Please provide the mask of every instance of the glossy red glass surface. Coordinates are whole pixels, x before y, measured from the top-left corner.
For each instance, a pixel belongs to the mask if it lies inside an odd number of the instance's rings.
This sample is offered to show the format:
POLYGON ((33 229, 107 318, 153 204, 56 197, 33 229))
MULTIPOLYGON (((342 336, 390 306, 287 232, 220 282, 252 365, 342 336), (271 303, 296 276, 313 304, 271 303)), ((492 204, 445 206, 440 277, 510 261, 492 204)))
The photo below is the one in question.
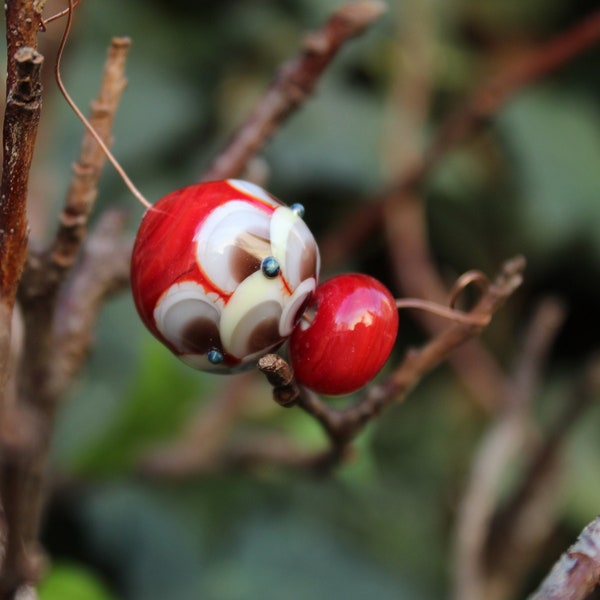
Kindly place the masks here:
POLYGON ((389 291, 378 280, 363 274, 345 274, 333 278, 318 286, 306 313, 306 319, 301 320, 290 337, 289 352, 290 361, 298 381, 317 392, 329 395, 348 394, 362 387, 372 380, 384 365, 394 345, 398 329, 398 314, 394 299, 389 291))
POLYGON ((254 367, 259 356, 277 348, 291 333, 301 312, 316 286, 319 267, 319 255, 315 240, 297 210, 287 207, 259 186, 239 180, 226 180, 192 185, 167 195, 146 212, 139 227, 131 261, 131 287, 134 300, 141 318, 149 330, 176 355, 192 367, 213 372, 228 373, 254 367))

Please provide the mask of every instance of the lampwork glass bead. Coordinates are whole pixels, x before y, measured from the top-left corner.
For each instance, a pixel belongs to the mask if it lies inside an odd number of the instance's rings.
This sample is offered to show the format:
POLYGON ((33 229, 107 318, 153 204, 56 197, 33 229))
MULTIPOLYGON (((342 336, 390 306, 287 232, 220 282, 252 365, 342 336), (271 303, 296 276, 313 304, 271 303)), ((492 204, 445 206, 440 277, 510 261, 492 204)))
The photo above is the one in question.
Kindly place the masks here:
POLYGON ((299 214, 256 185, 240 180, 225 180, 193 185, 171 193, 161 199, 144 214, 136 239, 131 264, 132 293, 138 311, 147 328, 175 354, 188 364, 198 369, 222 373, 236 372, 253 366, 260 356, 279 347, 292 331, 316 287, 320 264, 319 251, 313 236, 299 214))

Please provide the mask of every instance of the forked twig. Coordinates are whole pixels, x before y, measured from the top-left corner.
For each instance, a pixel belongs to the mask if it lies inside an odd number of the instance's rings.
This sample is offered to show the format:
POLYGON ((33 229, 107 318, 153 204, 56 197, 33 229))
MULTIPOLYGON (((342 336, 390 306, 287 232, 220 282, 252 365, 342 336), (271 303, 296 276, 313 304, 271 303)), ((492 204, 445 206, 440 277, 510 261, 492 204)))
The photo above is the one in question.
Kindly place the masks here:
MULTIPOLYGON (((355 404, 347 408, 337 409, 329 405, 318 396, 290 379, 290 368, 284 359, 276 355, 268 355, 259 360, 258 367, 268 378, 273 387, 274 398, 281 404, 290 405, 290 397, 296 397, 295 405, 311 415, 320 423, 328 435, 331 445, 329 450, 317 457, 313 466, 329 468, 336 464, 346 456, 351 442, 367 423, 391 403, 402 401, 423 376, 443 361, 453 349, 479 333, 484 328, 483 321, 467 323, 463 322, 454 323, 420 349, 411 351, 400 365, 381 383, 370 386, 355 404)), ((519 257, 506 262, 498 276, 483 293, 478 302, 469 314, 476 316, 491 316, 508 297, 515 291, 522 281, 523 259, 519 257)))

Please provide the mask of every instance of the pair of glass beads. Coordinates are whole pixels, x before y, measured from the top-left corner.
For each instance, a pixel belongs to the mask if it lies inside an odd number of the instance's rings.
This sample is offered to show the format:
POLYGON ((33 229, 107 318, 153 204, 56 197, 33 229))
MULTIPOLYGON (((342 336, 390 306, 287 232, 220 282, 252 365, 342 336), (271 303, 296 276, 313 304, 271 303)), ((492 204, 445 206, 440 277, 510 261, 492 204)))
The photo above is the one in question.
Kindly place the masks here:
POLYGON ((398 316, 394 299, 384 286, 369 276, 358 274, 340 275, 318 286, 320 255, 315 239, 302 218, 304 210, 301 205, 286 206, 257 185, 239 180, 224 180, 192 185, 166 195, 145 213, 137 235, 132 257, 132 292, 140 317, 152 334, 188 365, 198 369, 219 373, 234 373, 253 367, 262 355, 276 350, 289 338, 288 353, 297 381, 318 392, 335 395, 350 393, 368 383, 385 363, 395 342, 398 326, 398 316))

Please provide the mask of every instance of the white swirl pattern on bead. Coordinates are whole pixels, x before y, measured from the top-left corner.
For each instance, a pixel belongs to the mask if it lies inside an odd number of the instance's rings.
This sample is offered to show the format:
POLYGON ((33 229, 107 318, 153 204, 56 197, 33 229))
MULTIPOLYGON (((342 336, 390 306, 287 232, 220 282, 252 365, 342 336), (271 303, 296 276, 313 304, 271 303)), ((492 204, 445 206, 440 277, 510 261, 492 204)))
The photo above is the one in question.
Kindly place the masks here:
POLYGON ((208 350, 216 349, 241 361, 234 371, 250 367, 261 355, 278 347, 291 333, 301 310, 316 287, 320 260, 317 245, 308 227, 294 211, 280 204, 256 185, 245 182, 229 182, 243 193, 257 198, 268 207, 263 210, 242 198, 229 201, 213 210, 198 229, 194 237, 196 262, 206 285, 190 281, 173 284, 159 300, 154 311, 155 322, 158 329, 185 362, 196 368, 216 372, 232 372, 231 366, 213 365, 207 359, 208 350), (267 278, 260 269, 261 261, 268 256, 274 256, 281 268, 279 276, 267 278))

